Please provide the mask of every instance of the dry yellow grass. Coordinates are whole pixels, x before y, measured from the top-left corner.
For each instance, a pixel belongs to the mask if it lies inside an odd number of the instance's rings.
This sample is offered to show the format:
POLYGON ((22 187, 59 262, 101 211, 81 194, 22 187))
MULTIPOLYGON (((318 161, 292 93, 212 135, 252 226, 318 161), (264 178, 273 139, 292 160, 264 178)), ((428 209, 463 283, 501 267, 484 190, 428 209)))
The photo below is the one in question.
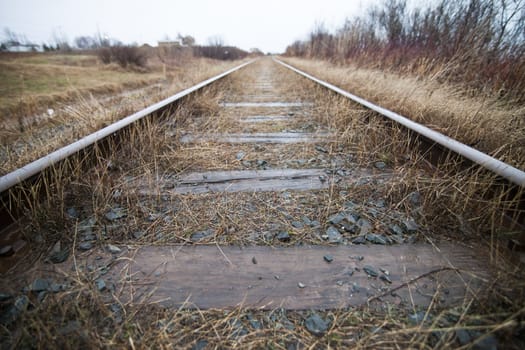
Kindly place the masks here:
POLYGON ((7 108, 15 108, 16 113, 5 119, 0 128, 0 175, 15 169, 97 130, 121 118, 219 73, 240 63, 237 62, 224 62, 198 58, 185 60, 177 66, 168 67, 165 78, 164 73, 157 63, 153 63, 153 73, 139 73, 114 67, 106 68, 92 62, 92 56, 37 56, 21 57, 21 63, 17 60, 0 63, 0 74, 8 74, 19 88, 12 87, 4 81, 2 88, 6 91, 6 99, 23 102, 7 108), (80 65, 90 64, 87 68, 73 64, 65 68, 58 65, 56 61, 69 60, 80 65), (53 108, 53 114, 51 118, 45 114, 48 108, 53 108), (23 69, 21 75, 16 75, 16 69, 23 69), (31 89, 23 88, 31 83, 31 89), (129 91, 137 86, 142 88, 129 91), (39 114, 34 114, 37 109, 39 114))
MULTIPOLYGON (((77 250, 79 228, 88 217, 100 220, 94 229, 100 248, 109 243, 138 245, 149 244, 183 243, 205 224, 217 231, 206 243, 223 244, 277 244, 250 237, 248 233, 257 231, 275 221, 284 224, 291 220, 285 215, 319 217, 322 222, 350 199, 365 204, 372 198, 384 198, 390 215, 395 211, 417 216, 422 240, 458 239, 472 245, 498 234, 501 208, 509 203, 481 200, 479 194, 493 178, 454 172, 453 164, 433 173, 424 171, 425 162, 408 141, 405 130, 391 128, 347 100, 318 88, 280 67, 277 73, 281 79, 280 88, 291 93, 281 98, 316 100, 312 122, 339 132, 326 159, 343 155, 356 165, 367 165, 378 160, 384 160, 397 173, 392 181, 379 185, 351 186, 342 191, 325 190, 309 194, 293 193, 286 203, 281 197, 270 194, 212 194, 164 199, 160 197, 144 198, 125 190, 130 178, 142 175, 153 183, 161 176, 202 169, 235 169, 240 165, 235 155, 239 148, 221 145, 181 145, 170 133, 174 128, 193 131, 212 132, 231 128, 230 115, 221 112, 218 103, 227 91, 243 91, 245 81, 255 79, 248 68, 184 101, 165 123, 145 122, 127 131, 124 137, 128 141, 119 151, 100 153, 88 171, 84 171, 72 161, 69 166, 76 171, 62 174, 57 168, 56 181, 47 200, 36 204, 23 229, 34 250, 17 268, 2 276, 1 282, 20 295, 18 287, 45 274, 42 263, 57 240, 67 247, 78 263, 75 269, 62 271, 67 290, 48 294, 22 313, 16 321, 0 329, 0 341, 20 347, 29 346, 76 348, 128 347, 133 348, 191 348, 207 344, 208 348, 263 348, 267 349, 316 348, 416 348, 421 349, 467 347, 477 342, 498 340, 503 347, 519 348, 523 330, 523 271, 517 266, 502 264, 495 273, 494 286, 477 300, 466 300, 463 305, 444 309, 434 302, 428 309, 403 309, 390 304, 376 303, 355 308, 317 312, 331 324, 328 330, 321 338, 306 331, 305 321, 312 311, 287 311, 278 308, 270 311, 248 310, 241 307, 229 310, 169 309, 150 303, 146 297, 140 305, 128 303, 111 292, 97 290, 98 270, 81 269, 81 262, 86 253, 77 250), (125 208, 127 215, 115 225, 104 219, 105 212, 117 206, 125 208), (408 195, 413 191, 420 191, 422 204, 419 208, 410 208, 408 195), (80 218, 67 217, 66 208, 77 208, 80 218), (425 321, 414 322, 414 315, 424 315, 425 321), (138 230, 145 231, 137 240, 132 234, 138 230), (468 341, 458 342, 459 334, 467 335, 468 341), (261 322, 261 327, 254 327, 253 319, 261 322), (38 245, 36 237, 44 240, 38 245)), ((286 158, 318 158, 313 145, 282 148, 286 158)), ((297 232, 292 243, 325 244, 307 229, 297 232)), ((258 148, 247 151, 247 157, 262 158, 280 166, 278 157, 258 148)), ((432 300, 447 296, 437 291, 432 300)), ((295 127, 292 121, 281 128, 295 127)), ((496 262, 504 259, 494 253, 496 262)))
POLYGON ((285 61, 321 79, 325 80, 350 92, 400 114, 502 160, 521 169, 525 169, 525 106, 515 104, 503 103, 495 97, 483 96, 470 96, 468 91, 460 86, 451 86, 438 83, 436 76, 422 79, 379 70, 352 66, 335 65, 325 61, 294 58, 284 58, 285 61))

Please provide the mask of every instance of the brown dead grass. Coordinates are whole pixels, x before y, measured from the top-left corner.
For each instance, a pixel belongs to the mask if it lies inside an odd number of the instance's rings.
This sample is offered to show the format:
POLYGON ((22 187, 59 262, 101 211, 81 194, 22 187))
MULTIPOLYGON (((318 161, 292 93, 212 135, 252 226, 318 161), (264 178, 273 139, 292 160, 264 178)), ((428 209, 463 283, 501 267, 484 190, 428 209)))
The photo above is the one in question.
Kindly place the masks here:
POLYGON ((361 67, 335 65, 324 61, 293 58, 284 58, 285 61, 311 74, 381 106, 392 110, 422 124, 504 161, 521 169, 525 169, 525 110, 523 105, 504 103, 496 97, 492 99, 486 96, 476 97, 472 96, 461 86, 440 84, 434 76, 424 79, 361 67))
MULTIPOLYGON (((470 331, 470 344, 495 336, 503 347, 517 350, 523 343, 524 289, 521 265, 509 263, 498 247, 501 228, 501 211, 515 204, 503 198, 483 200, 483 191, 494 179, 481 173, 459 172, 452 162, 437 170, 426 163, 403 130, 389 127, 369 113, 341 98, 317 88, 281 68, 275 68, 283 83, 281 89, 293 91, 289 98, 314 99, 312 122, 338 132, 327 155, 320 155, 311 144, 281 149, 284 158, 314 158, 324 167, 330 168, 332 161, 345 156, 345 167, 368 167, 376 161, 383 160, 396 175, 393 180, 382 184, 366 184, 306 193, 229 194, 144 198, 126 190, 125 184, 139 175, 154 183, 159 176, 171 176, 184 171, 208 169, 236 169, 240 164, 234 160, 236 147, 210 143, 204 146, 180 144, 169 135, 173 128, 211 132, 229 125, 232 115, 220 113, 219 101, 227 98, 223 91, 244 91, 244 74, 251 75, 256 66, 242 71, 186 101, 163 123, 146 122, 131 129, 125 137, 129 142, 116 153, 99 153, 95 164, 86 172, 72 163, 67 173, 57 170, 57 178, 63 174, 63 181, 56 182, 48 199, 34 206, 30 220, 24 227, 24 234, 35 248, 30 257, 2 277, 2 284, 19 294, 19 286, 45 274, 43 268, 23 269, 46 258, 51 246, 58 240, 70 249, 78 264, 74 271, 62 271, 69 288, 56 294, 48 293, 40 303, 31 293, 32 303, 16 322, 0 328, 1 343, 19 347, 100 348, 104 347, 151 348, 188 348, 206 342, 210 348, 351 348, 360 349, 393 348, 459 348, 458 335, 470 331), (374 207, 373 200, 385 200, 388 214, 414 215, 421 227, 418 239, 432 242, 441 239, 461 240, 466 244, 491 244, 496 270, 493 285, 483 296, 452 308, 443 309, 435 303, 425 310, 405 309, 384 303, 373 303, 356 308, 317 312, 331 323, 328 332, 319 338, 305 329, 305 319, 314 311, 294 312, 282 310, 263 311, 240 308, 224 310, 167 309, 145 301, 139 305, 128 304, 111 293, 98 291, 94 281, 94 273, 79 269, 83 255, 76 250, 78 225, 80 220, 95 218, 98 222, 95 231, 100 243, 145 244, 186 243, 193 231, 211 228, 216 232, 203 243, 285 245, 280 242, 264 240, 264 230, 289 229, 293 238, 289 244, 326 244, 312 228, 292 229, 290 222, 305 215, 325 225, 327 216, 338 212, 347 200, 355 201, 364 211, 374 207), (125 208, 127 215, 117 226, 104 219, 105 213, 113 207, 125 208), (410 204, 409 195, 414 191, 421 193, 422 203, 417 209, 410 204), (422 311, 426 321, 415 325, 408 317, 418 311, 422 311), (79 212, 79 220, 66 217, 65 210, 74 206, 79 212), (262 329, 254 327, 249 318, 262 322, 262 329), (145 231, 139 239, 133 237, 136 231, 145 231), (39 235, 45 243, 37 244, 39 235)), ((375 228, 381 231, 385 217, 369 217, 375 228)), ((281 166, 278 155, 267 151, 269 164, 281 166)), ((254 160, 267 152, 253 149, 254 160)), ((436 292, 435 299, 447 296, 436 292)))
MULTIPOLYGON (((73 91, 67 93, 69 97, 65 99, 49 97, 54 109, 52 118, 48 116, 38 117, 29 116, 30 120, 18 119, 5 124, 0 133, 2 141, 0 147, 0 176, 16 169, 53 151, 116 121, 130 114, 184 89, 233 67, 239 62, 220 62, 204 59, 185 60, 185 67, 179 67, 177 73, 171 76, 170 80, 164 80, 159 84, 126 92, 128 86, 135 86, 133 79, 144 78, 143 74, 128 72, 112 72, 120 82, 113 88, 104 91, 110 95, 100 95, 101 90, 95 87, 84 89, 75 87, 73 91), (115 91, 123 91, 115 96, 115 91)), ((99 68, 90 68, 75 78, 83 79, 83 75, 98 76, 90 70, 99 68)), ((154 81, 158 83, 159 79, 148 80, 150 84, 154 81)), ((83 83, 88 85, 97 83, 88 81, 83 83)), ((40 102, 36 102, 40 109, 44 106, 40 102)), ((143 85, 147 81, 142 79, 139 85, 143 85)), ((103 75, 96 79, 104 80, 103 75)))

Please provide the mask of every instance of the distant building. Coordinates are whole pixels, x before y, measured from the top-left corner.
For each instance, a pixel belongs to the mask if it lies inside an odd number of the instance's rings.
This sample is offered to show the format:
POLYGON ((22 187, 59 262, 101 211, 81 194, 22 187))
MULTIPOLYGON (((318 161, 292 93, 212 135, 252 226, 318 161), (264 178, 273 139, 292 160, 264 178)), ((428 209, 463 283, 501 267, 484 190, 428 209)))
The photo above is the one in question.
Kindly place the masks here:
POLYGON ((24 44, 16 42, 7 42, 2 45, 2 48, 9 52, 37 52, 42 51, 40 45, 30 43, 24 44))
POLYGON ((170 48, 175 47, 180 47, 181 45, 182 44, 178 41, 158 41, 158 47, 170 48))

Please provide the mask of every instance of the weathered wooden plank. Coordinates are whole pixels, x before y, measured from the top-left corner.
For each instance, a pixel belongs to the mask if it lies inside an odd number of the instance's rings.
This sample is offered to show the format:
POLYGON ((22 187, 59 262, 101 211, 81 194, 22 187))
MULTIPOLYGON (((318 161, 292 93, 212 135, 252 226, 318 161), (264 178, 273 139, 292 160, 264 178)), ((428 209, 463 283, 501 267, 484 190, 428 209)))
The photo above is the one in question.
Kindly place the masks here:
POLYGON ((309 133, 281 132, 279 133, 239 133, 235 134, 231 133, 215 134, 187 134, 181 137, 180 142, 185 143, 211 142, 234 143, 282 143, 286 144, 291 143, 303 143, 324 141, 334 135, 327 133, 309 133))
POLYGON ((183 177, 176 187, 165 193, 174 193, 181 194, 192 193, 196 194, 210 192, 260 192, 290 190, 310 190, 327 188, 329 184, 328 181, 321 181, 319 177, 325 174, 322 169, 278 169, 274 170, 255 170, 233 171, 221 171, 197 173, 191 173, 183 177))
POLYGON ((348 169, 346 176, 342 177, 338 175, 328 175, 324 169, 283 169, 216 171, 194 172, 185 175, 160 178, 152 185, 151 181, 145 179, 137 178, 128 183, 129 188, 138 188, 138 193, 145 196, 158 195, 195 194, 211 192, 255 192, 293 190, 301 191, 327 188, 332 185, 343 186, 367 184, 373 182, 381 183, 396 177, 394 173, 388 172, 377 173, 365 168, 348 169))
POLYGON ((249 116, 241 118, 239 121, 243 123, 257 123, 272 122, 287 121, 291 119, 291 117, 290 116, 278 115, 271 115, 263 116, 265 115, 261 115, 259 116, 249 116))
POLYGON ((245 180, 256 179, 261 181, 265 181, 271 179, 296 179, 312 177, 318 177, 325 174, 324 169, 279 169, 257 170, 240 170, 218 171, 213 171, 195 172, 187 174, 181 177, 180 184, 209 183, 229 181, 240 180, 245 180))
POLYGON ((392 302, 408 306, 427 306, 438 292, 434 301, 449 305, 460 303, 486 288, 486 282, 490 275, 488 266, 480 257, 485 256, 474 250, 456 245, 446 244, 439 245, 439 250, 427 244, 412 245, 378 246, 309 246, 286 248, 252 247, 181 246, 163 247, 153 246, 137 248, 128 252, 127 257, 110 272, 115 280, 124 281, 118 287, 124 298, 132 302, 156 302, 169 306, 199 307, 203 309, 244 307, 270 309, 281 307, 288 309, 325 309, 355 306, 375 300, 392 302), (379 277, 371 277, 365 271, 365 266, 370 266, 378 273, 379 277), (388 272, 389 283, 380 279, 384 274, 381 269, 388 272), (329 263, 323 257, 328 255, 334 259, 329 263))
POLYGON ((313 103, 305 102, 224 102, 220 104, 223 107, 267 107, 271 108, 284 107, 300 107, 313 106, 313 103))

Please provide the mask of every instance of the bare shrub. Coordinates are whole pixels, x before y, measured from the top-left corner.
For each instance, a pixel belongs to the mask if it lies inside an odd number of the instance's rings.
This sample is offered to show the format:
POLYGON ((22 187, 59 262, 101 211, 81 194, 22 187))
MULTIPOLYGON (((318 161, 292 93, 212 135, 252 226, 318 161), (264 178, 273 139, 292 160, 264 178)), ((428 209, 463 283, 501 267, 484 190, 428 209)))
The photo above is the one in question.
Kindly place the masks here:
POLYGON ((97 50, 97 55, 103 64, 107 64, 111 63, 111 52, 110 48, 106 47, 104 47, 97 50))
POLYGON ((391 69, 401 72, 409 72, 435 77, 443 81, 455 83, 464 83, 478 91, 485 90, 525 102, 525 0, 441 0, 432 5, 420 8, 407 6, 407 0, 386 1, 380 6, 370 8, 366 15, 348 20, 335 33, 331 33, 322 26, 318 26, 306 41, 296 41, 286 49, 286 54, 290 56, 313 57, 342 62, 350 61, 356 64, 374 68, 391 69))
POLYGON ((125 68, 129 65, 133 65, 139 67, 145 67, 147 61, 146 56, 142 53, 138 47, 134 46, 115 46, 111 48, 113 58, 121 67, 125 68))
POLYGON ((236 47, 228 46, 224 46, 221 44, 216 45, 202 46, 193 46, 193 52, 194 56, 199 57, 203 57, 216 59, 223 60, 234 60, 241 59, 249 55, 249 53, 236 47))
POLYGON ((115 62, 123 68, 130 66, 145 67, 147 62, 147 58, 145 54, 136 46, 132 46, 118 45, 119 46, 105 47, 98 49, 97 54, 102 63, 107 64, 115 62))

